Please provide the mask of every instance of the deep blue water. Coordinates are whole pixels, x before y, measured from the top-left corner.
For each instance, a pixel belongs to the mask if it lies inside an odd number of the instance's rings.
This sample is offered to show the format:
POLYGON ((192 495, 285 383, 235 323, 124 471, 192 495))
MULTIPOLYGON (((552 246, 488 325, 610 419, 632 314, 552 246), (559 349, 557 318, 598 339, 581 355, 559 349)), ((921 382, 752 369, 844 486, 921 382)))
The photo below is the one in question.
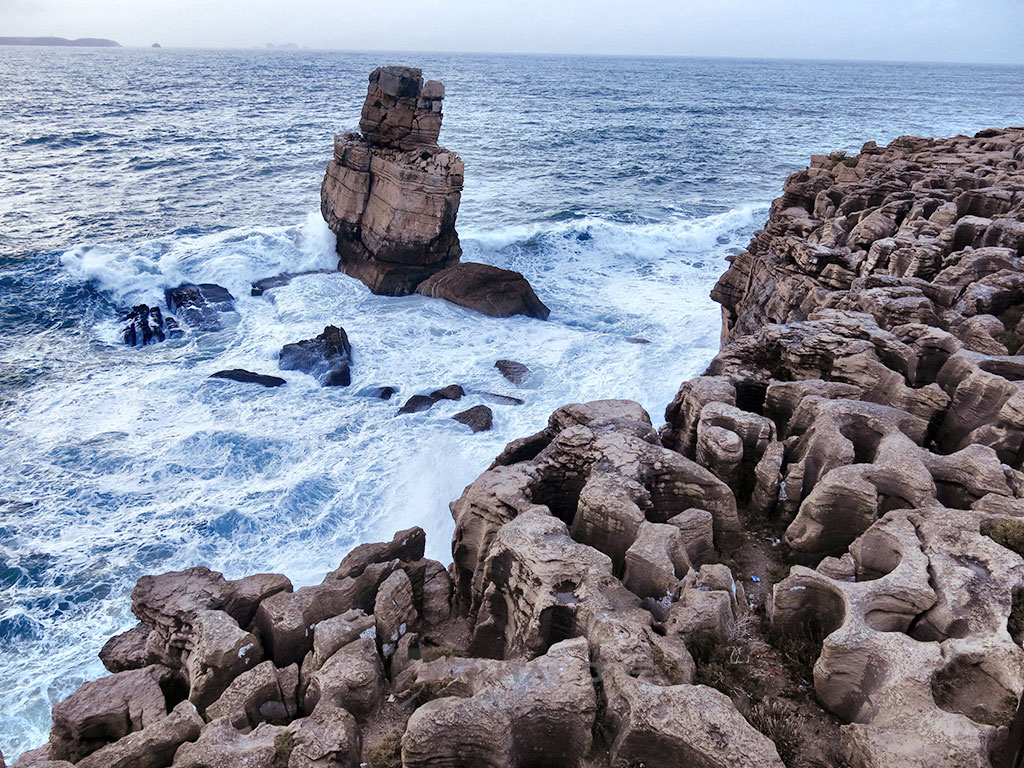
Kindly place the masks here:
POLYGON ((203 563, 235 577, 254 571, 286 571, 298 585, 318 580, 354 544, 415 523, 427 528, 432 556, 446 559, 451 527, 447 505, 509 439, 534 431, 563 402, 608 397, 636 398, 657 421, 681 380, 699 373, 718 347, 718 311, 706 296, 730 252, 746 244, 787 174, 806 165, 807 155, 910 134, 938 136, 1024 123, 1024 71, 1020 68, 766 61, 174 50, 0 48, 0 598, 0 747, 9 759, 46 739, 51 704, 103 670, 94 655, 108 635, 132 625, 127 596, 138 575, 203 563), (248 281, 285 271, 333 266, 332 239, 319 217, 319 185, 334 133, 356 126, 369 70, 390 63, 412 64, 447 85, 442 142, 462 155, 468 172, 458 224, 467 257, 523 271, 552 310, 551 321, 489 319, 422 297, 375 298, 354 280, 334 275, 307 277, 264 298, 248 297, 248 281), (184 279, 219 282, 239 296, 237 319, 219 333, 136 350, 118 346, 116 312, 184 279), (265 391, 204 380, 213 370, 238 366, 274 373, 280 345, 316 334, 329 322, 345 326, 355 348, 354 382, 347 391, 323 390, 305 375, 286 371, 287 387, 265 391), (357 395, 370 385, 398 385, 401 398, 450 383, 513 394, 492 365, 499 356, 522 360, 536 372, 520 407, 495 406, 495 431, 474 436, 447 417, 475 402, 473 398, 395 420, 396 406, 357 395))

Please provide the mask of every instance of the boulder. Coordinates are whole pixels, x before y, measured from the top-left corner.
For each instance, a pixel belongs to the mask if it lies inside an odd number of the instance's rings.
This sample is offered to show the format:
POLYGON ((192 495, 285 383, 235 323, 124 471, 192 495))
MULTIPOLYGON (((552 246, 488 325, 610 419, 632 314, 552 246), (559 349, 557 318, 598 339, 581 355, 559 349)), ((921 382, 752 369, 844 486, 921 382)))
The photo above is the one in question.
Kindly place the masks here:
POLYGON ((402 741, 402 765, 408 768, 455 765, 545 765, 578 766, 590 750, 597 702, 590 676, 589 657, 586 640, 567 640, 552 647, 546 655, 528 663, 511 664, 474 676, 472 667, 459 679, 460 694, 432 700, 413 713, 402 741))
POLYGON ((84 684, 76 691, 53 708, 53 724, 50 735, 53 758, 76 763, 96 751, 133 733, 151 727, 166 717, 167 703, 161 686, 172 677, 171 669, 155 665, 140 669, 121 672, 84 684))
POLYGON ((460 423, 470 427, 473 433, 491 430, 493 423, 493 413, 489 407, 482 405, 478 405, 456 414, 452 418, 460 423))
POLYGON ((191 702, 181 702, 165 717, 148 726, 94 752, 76 763, 80 768, 165 768, 171 765, 176 751, 182 744, 196 740, 205 722, 191 702))
POLYGON ((351 382, 351 347, 344 329, 333 326, 326 326, 323 333, 314 338, 286 345, 280 351, 278 367, 283 370, 298 370, 317 378, 323 386, 348 386, 351 382))
POLYGON ((478 263, 464 262, 439 271, 419 284, 415 292, 425 296, 444 299, 450 302, 490 316, 503 318, 519 315, 546 320, 550 313, 549 309, 541 302, 528 282, 520 273, 478 263))

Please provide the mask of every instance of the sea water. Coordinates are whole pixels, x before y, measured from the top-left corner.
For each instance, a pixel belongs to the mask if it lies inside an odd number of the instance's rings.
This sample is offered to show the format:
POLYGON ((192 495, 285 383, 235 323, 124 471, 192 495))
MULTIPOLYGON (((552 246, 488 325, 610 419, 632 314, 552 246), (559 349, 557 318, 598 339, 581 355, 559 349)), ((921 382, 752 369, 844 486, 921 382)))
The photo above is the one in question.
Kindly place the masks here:
POLYGON ((811 152, 856 151, 867 140, 886 142, 902 134, 943 136, 1024 122, 1024 70, 1006 67, 722 60, 255 51, 0 48, 0 746, 8 760, 46 740, 51 705, 104 671, 95 655, 107 637, 134 625, 128 596, 138 576, 203 564, 236 578, 253 572, 282 571, 298 586, 318 582, 352 546, 415 524, 427 529, 428 555, 449 562, 452 524, 448 506, 510 440, 539 430, 558 405, 602 397, 640 401, 657 424, 681 381, 700 373, 719 347, 719 310, 707 297, 729 254, 741 250, 761 222, 787 174, 805 166, 811 152), (467 178, 457 224, 466 258, 523 272, 552 312, 549 320, 488 318, 438 300, 377 297, 342 274, 310 274, 258 298, 249 295, 250 281, 281 273, 334 268, 333 237, 319 215, 319 186, 335 133, 356 127, 369 71, 381 64, 409 64, 447 85, 442 143, 464 157, 467 178), (223 330, 136 349, 120 345, 118 312, 136 303, 160 303, 164 289, 184 281, 221 283, 238 298, 223 330), (303 373, 276 370, 281 345, 314 336, 330 323, 346 328, 353 347, 352 386, 325 389, 303 373), (449 417, 484 400, 476 393, 418 414, 395 416, 404 398, 452 384, 521 398, 522 406, 493 404, 494 430, 476 435, 449 417), (206 379, 216 370, 235 367, 284 376, 288 385, 274 389, 206 379), (493 366, 500 357, 521 361, 533 371, 524 387, 512 386, 493 366), (390 402, 365 395, 377 385, 399 389, 390 402))

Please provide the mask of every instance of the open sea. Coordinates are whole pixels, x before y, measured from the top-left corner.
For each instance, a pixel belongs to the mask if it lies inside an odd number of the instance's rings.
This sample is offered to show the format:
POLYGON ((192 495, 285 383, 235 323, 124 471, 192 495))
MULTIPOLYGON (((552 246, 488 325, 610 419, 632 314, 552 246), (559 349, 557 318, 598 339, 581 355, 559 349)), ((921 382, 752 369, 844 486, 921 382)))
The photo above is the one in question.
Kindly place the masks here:
POLYGON ((809 154, 885 142, 904 134, 943 136, 1024 123, 1024 69, 1012 67, 732 60, 200 50, 0 48, 0 748, 9 760, 46 740, 52 704, 104 671, 95 654, 110 635, 133 626, 129 594, 138 576, 203 564, 235 578, 254 572, 285 572, 298 586, 319 581, 353 545, 416 524, 428 530, 428 554, 448 563, 452 524, 447 506, 509 440, 534 432, 564 402, 630 397, 646 407, 657 425, 680 382, 701 372, 718 348, 719 311, 707 296, 729 254, 741 249, 764 218, 786 175, 807 165, 809 154), (319 186, 335 133, 356 127, 369 71, 381 64, 409 64, 447 85, 442 143, 465 159, 466 181, 458 222, 465 258, 522 271, 552 311, 550 321, 488 318, 434 299, 376 297, 354 279, 333 273, 303 277, 262 297, 249 296, 250 281, 281 273, 334 267, 333 237, 319 215, 319 186), (164 289, 184 281, 221 283, 237 297, 237 314, 222 331, 139 348, 120 345, 118 312, 136 303, 160 303, 164 289), (281 345, 314 336, 329 323, 345 327, 353 344, 353 382, 349 388, 323 388, 303 373, 276 371, 281 345), (396 419, 405 398, 450 384, 518 396, 525 405, 494 405, 494 431, 473 435, 449 416, 481 401, 476 395, 396 419), (288 385, 272 390, 206 378, 216 370, 235 367, 283 375, 288 385), (493 366, 499 357, 522 361, 534 371, 526 387, 517 390, 493 366), (359 393, 384 384, 400 390, 390 402, 359 393))

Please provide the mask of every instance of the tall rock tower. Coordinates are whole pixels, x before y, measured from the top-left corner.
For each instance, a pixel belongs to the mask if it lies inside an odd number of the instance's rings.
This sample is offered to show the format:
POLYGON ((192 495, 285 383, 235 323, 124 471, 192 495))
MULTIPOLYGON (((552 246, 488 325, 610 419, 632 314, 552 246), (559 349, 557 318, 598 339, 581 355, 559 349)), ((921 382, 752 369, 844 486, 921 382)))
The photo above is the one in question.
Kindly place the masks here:
POLYGON ((397 296, 411 294, 424 279, 458 262, 462 252, 455 226, 464 180, 464 165, 459 156, 438 145, 444 87, 439 81, 423 81, 421 69, 402 67, 382 67, 372 72, 360 122, 360 133, 349 132, 335 138, 333 160, 329 160, 321 191, 321 213, 336 235, 340 269, 364 282, 374 293, 397 296))

